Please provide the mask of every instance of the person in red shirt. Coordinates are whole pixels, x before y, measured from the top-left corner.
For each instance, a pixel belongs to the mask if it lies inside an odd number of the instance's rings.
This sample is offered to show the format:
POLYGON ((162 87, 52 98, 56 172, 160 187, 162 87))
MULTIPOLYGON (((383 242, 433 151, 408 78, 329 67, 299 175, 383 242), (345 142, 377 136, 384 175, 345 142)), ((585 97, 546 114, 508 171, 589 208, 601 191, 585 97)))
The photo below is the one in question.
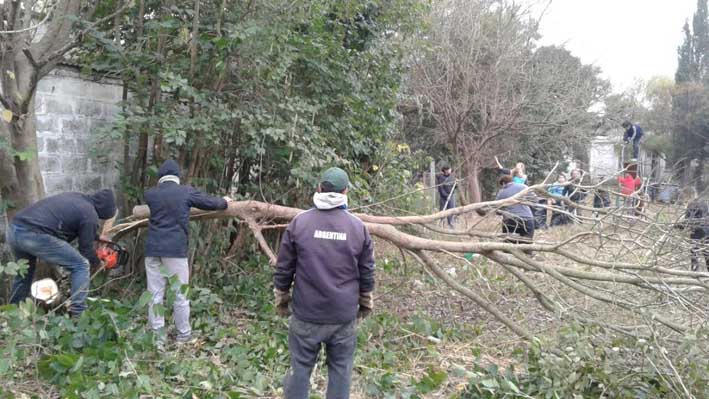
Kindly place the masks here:
POLYGON ((633 177, 632 173, 628 172, 625 172, 624 176, 617 178, 621 186, 621 194, 626 196, 625 205, 623 206, 634 208, 636 207, 636 197, 635 193, 641 188, 642 182, 639 176, 633 177))

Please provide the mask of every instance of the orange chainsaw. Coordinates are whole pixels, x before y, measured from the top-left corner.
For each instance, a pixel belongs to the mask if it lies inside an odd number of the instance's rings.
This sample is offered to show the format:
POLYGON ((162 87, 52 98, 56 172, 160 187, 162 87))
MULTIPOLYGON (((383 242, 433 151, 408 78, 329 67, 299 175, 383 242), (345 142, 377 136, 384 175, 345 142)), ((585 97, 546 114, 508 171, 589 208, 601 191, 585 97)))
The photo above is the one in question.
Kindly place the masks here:
POLYGON ((129 253, 122 248, 119 244, 111 241, 100 240, 96 250, 96 254, 99 260, 101 260, 104 264, 106 269, 112 269, 126 264, 129 256, 129 253))

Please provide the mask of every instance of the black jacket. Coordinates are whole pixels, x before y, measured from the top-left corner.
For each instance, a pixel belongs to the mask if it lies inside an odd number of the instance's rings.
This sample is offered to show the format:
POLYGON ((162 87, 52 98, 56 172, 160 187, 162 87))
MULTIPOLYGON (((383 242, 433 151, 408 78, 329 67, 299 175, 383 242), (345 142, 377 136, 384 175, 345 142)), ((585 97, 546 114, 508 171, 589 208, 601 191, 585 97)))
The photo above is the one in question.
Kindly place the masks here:
POLYGON ((700 239, 709 235, 709 204, 705 200, 697 199, 690 202, 687 207, 685 216, 684 225, 691 229, 691 238, 696 239, 700 239))
POLYGON ((583 201, 586 197, 586 192, 582 189, 576 184, 569 184, 564 187, 564 189, 561 195, 569 197, 570 200, 577 203, 583 201))
POLYGON ((455 179, 452 174, 447 176, 441 173, 436 175, 436 179, 437 189, 440 197, 444 202, 452 197, 454 189, 455 179))
POLYGON ((98 266, 100 262, 96 255, 94 243, 97 238, 98 223, 100 219, 108 219, 114 216, 116 212, 115 199, 112 190, 99 190, 91 196, 76 192, 67 192, 45 198, 19 212, 11 222, 16 225, 25 227, 34 232, 48 234, 69 242, 78 238, 78 248, 81 255, 89 261, 92 266, 98 266))
POLYGON ((344 209, 338 208, 329 210, 312 209, 302 213, 292 220, 283 236, 278 256, 277 269, 274 275, 274 286, 281 291, 288 291, 295 279, 295 286, 293 294, 293 312, 300 320, 322 324, 340 324, 350 322, 356 318, 360 293, 371 292, 374 288, 374 272, 375 266, 372 240, 363 222, 344 209))
MULTIPOLYGON (((145 200, 150 209, 150 216, 146 241, 145 255, 153 257, 167 257, 186 258, 188 252, 189 214, 192 207, 204 210, 222 210, 227 208, 227 202, 222 198, 210 196, 188 185, 181 185, 172 181, 166 181, 145 192, 145 200)), ((159 168, 159 178, 169 175, 179 177, 179 167, 175 161, 168 160, 159 168)))

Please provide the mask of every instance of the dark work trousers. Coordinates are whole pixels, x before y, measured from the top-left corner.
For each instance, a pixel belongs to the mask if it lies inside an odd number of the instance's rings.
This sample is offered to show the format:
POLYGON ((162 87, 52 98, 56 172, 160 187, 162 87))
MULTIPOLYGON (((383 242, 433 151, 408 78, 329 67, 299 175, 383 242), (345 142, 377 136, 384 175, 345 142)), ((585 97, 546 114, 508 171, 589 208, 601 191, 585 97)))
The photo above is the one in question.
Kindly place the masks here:
POLYGON ((695 229, 690 236, 692 243, 692 247, 690 256, 691 262, 691 267, 692 271, 697 271, 699 266, 700 258, 702 255, 705 260, 705 265, 709 271, 709 236, 706 235, 703 229, 695 229))
MULTIPOLYGON (((439 196, 439 207, 440 211, 445 211, 443 210, 451 209, 456 207, 455 200, 455 195, 453 192, 448 199, 442 196, 439 196)), ((447 222, 450 228, 454 228, 455 222, 455 216, 447 216, 447 222)))
POLYGON ((284 381, 284 391, 286 399, 309 399, 310 375, 319 355, 322 344, 325 348, 328 371, 327 399, 344 399, 349 398, 350 387, 354 353, 356 345, 356 320, 343 324, 319 324, 302 321, 291 315, 289 322, 289 349, 291 356, 291 368, 284 381))
POLYGON ((639 156, 639 144, 641 137, 637 137, 633 139, 633 158, 637 160, 639 156))
MULTIPOLYGON (((521 238, 518 239, 514 238, 509 238, 505 241, 517 244, 532 244, 535 228, 534 219, 518 218, 513 219, 511 218, 505 218, 503 221, 502 232, 505 234, 518 234, 521 238)), ((531 255, 533 251, 525 251, 526 254, 531 255)))

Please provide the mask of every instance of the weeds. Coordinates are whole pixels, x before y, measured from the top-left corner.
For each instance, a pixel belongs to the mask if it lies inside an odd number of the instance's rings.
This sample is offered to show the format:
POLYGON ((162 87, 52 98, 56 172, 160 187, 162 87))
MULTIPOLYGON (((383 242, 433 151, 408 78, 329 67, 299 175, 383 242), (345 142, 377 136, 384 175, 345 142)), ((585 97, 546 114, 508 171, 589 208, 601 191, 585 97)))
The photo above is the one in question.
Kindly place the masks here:
MULTIPOLYGON (((272 268, 262 258, 256 257, 238 265, 238 274, 215 272, 194 282, 189 292, 192 305, 192 326, 199 341, 189 346, 169 346, 164 354, 155 350, 152 334, 146 327, 148 297, 137 292, 120 299, 94 299, 79 319, 40 310, 30 302, 0 308, 0 398, 49 398, 137 398, 143 395, 168 398, 242 398, 282 396, 281 382, 289 363, 287 344, 287 320, 277 317, 272 306, 270 285, 272 268)), ((484 324, 435 319, 419 311, 403 314, 380 309, 371 317, 359 323, 353 397, 390 398, 456 397, 460 399, 485 398, 637 398, 708 397, 706 331, 698 330, 671 349, 643 340, 617 337, 609 342, 609 334, 597 327, 574 325, 561 329, 559 334, 522 346, 502 359, 492 357, 478 344, 484 324)), ((404 270, 395 258, 384 260, 380 271, 400 288, 400 279, 427 278, 404 270)), ((326 365, 321 358, 312 380, 314 397, 321 397, 326 383, 326 365)), ((478 271, 490 277, 485 263, 478 271)), ((395 295, 392 287, 379 287, 395 295)))

